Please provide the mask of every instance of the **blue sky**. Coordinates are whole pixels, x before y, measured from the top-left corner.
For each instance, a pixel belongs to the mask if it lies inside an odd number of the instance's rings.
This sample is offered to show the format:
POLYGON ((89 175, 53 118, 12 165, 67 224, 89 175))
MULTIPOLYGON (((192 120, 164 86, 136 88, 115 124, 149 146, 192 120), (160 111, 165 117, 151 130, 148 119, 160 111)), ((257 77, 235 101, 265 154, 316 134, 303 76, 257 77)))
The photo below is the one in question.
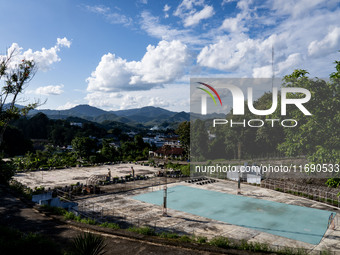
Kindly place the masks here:
POLYGON ((179 1, 149 0, 99 0, 91 1, 69 0, 34 0, 30 1, 16 0, 0 0, 1 20, 0 33, 0 54, 4 55, 7 50, 17 50, 17 59, 34 59, 38 66, 38 72, 27 88, 22 98, 22 103, 39 99, 48 101, 40 108, 67 109, 79 104, 87 104, 108 110, 126 109, 147 106, 157 106, 176 111, 189 111, 189 77, 248 77, 263 78, 272 76, 271 59, 271 50, 273 45, 275 50, 275 76, 280 77, 298 68, 306 69, 312 77, 327 77, 334 69, 334 61, 340 59, 340 1, 302 0, 272 0, 268 1, 242 0, 238 1, 228 0, 183 0, 179 1))

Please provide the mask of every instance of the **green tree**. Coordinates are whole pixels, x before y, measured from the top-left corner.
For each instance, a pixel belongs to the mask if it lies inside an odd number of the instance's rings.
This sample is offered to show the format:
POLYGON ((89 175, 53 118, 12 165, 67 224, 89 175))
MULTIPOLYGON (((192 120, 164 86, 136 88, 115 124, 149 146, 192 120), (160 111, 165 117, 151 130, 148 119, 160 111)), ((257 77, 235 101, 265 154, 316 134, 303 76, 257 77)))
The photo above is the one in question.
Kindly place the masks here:
POLYGON ((96 141, 95 140, 88 137, 77 137, 73 139, 71 143, 73 149, 77 155, 79 157, 83 159, 84 158, 89 158, 89 156, 95 154, 97 147, 96 141))
POLYGON ((181 123, 180 124, 175 132, 179 135, 179 139, 182 147, 183 148, 187 158, 189 158, 190 139, 190 123, 189 121, 185 121, 181 123))
POLYGON ((108 161, 114 161, 118 160, 119 156, 119 153, 114 146, 110 145, 109 141, 105 140, 103 140, 102 144, 101 155, 108 161))
POLYGON ((28 111, 38 106, 38 102, 32 104, 28 104, 27 106, 20 108, 16 106, 16 103, 27 84, 31 81, 36 71, 34 62, 27 60, 22 60, 22 62, 17 64, 15 68, 11 68, 14 64, 13 59, 17 52, 13 50, 12 52, 8 52, 8 54, 0 60, 0 79, 4 81, 2 86, 0 94, 0 147, 2 143, 5 131, 9 124, 11 120, 15 119, 22 115, 26 115, 28 111))
POLYGON ((191 123, 190 142, 190 150, 191 148, 190 154, 191 160, 194 160, 203 161, 206 159, 208 148, 208 135, 207 131, 205 127, 205 122, 201 120, 197 119, 197 120, 191 123))
MULTIPOLYGON (((300 87, 308 89, 311 93, 311 98, 309 102, 303 105, 311 112, 312 116, 305 116, 300 110, 295 107, 287 108, 287 119, 289 118, 298 120, 299 124, 296 128, 285 128, 285 141, 278 148, 290 156, 294 155, 303 154, 308 155, 309 162, 318 163, 339 163, 340 159, 340 110, 340 61, 336 61, 336 71, 330 75, 330 81, 326 81, 321 79, 309 79, 305 70, 296 70, 290 75, 284 76, 284 86, 289 87, 300 87)), ((290 93, 289 98, 296 98, 303 97, 303 95, 290 93)))

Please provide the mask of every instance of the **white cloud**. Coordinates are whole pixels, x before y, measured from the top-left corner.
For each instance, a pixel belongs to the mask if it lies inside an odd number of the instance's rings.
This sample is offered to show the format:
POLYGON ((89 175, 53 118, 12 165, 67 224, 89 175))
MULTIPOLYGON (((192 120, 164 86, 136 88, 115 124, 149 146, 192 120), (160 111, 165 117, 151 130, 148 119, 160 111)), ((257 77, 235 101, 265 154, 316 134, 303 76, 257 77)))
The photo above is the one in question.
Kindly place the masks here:
MULTIPOLYGON (((122 14, 117 12, 112 11, 109 7, 99 5, 91 6, 87 5, 86 8, 89 11, 98 14, 102 15, 109 23, 114 24, 122 24, 126 26, 128 26, 132 24, 133 20, 125 15, 122 14)), ((146 1, 144 4, 145 4, 148 2, 146 1)))
POLYGON ((60 61, 61 60, 58 54, 62 47, 70 48, 71 42, 65 37, 61 39, 57 38, 57 44, 49 49, 43 48, 39 51, 34 51, 31 49, 24 51, 17 43, 13 43, 8 49, 8 53, 15 52, 14 56, 12 59, 10 66, 12 68, 23 59, 29 60, 33 60, 36 64, 39 70, 45 71, 49 70, 49 68, 52 64, 60 61))
POLYGON ((62 38, 57 38, 57 46, 63 46, 69 48, 70 48, 71 44, 71 40, 70 42, 65 36, 64 38, 60 39, 62 38))
POLYGON ((169 42, 164 40, 159 42, 157 46, 149 45, 145 54, 140 61, 128 61, 110 53, 103 55, 96 69, 87 80, 88 84, 87 90, 90 92, 99 91, 111 92, 118 91, 128 91, 145 90, 171 82, 184 74, 186 66, 190 60, 190 55, 187 46, 179 41, 173 41, 169 42))
POLYGON ((174 13, 175 16, 181 17, 185 17, 188 13, 191 14, 194 12, 195 12, 194 7, 197 6, 203 6, 204 4, 204 0, 183 0, 179 6, 176 9, 174 13))
POLYGON ((141 28, 147 32, 147 34, 158 39, 170 41, 174 40, 178 40, 185 44, 194 45, 198 45, 207 44, 211 39, 207 39, 200 36, 194 35, 193 31, 189 29, 183 29, 173 28, 167 25, 160 24, 159 18, 151 15, 149 11, 143 11, 141 14, 141 28))
POLYGON ((142 17, 141 23, 141 27, 150 35, 159 39, 166 40, 172 40, 186 33, 186 32, 170 28, 170 26, 164 25, 159 24, 159 20, 158 18, 153 16, 147 11, 143 11, 141 14, 141 19, 142 17))
POLYGON ((177 8, 174 13, 174 15, 180 17, 183 21, 184 26, 187 27, 195 25, 197 25, 201 20, 211 18, 214 14, 214 10, 212 6, 206 5, 204 4, 204 0, 183 0, 179 6, 177 8), (204 8, 199 11, 194 7, 202 7, 204 8))
POLYGON ((255 78, 268 78, 272 77, 272 66, 270 65, 265 65, 267 66, 258 67, 254 68, 253 71, 252 77, 255 78))
POLYGON ((240 12, 235 18, 226 18, 223 22, 220 28, 221 30, 225 30, 231 32, 231 33, 240 32, 238 33, 248 31, 248 29, 244 27, 244 20, 243 22, 244 14, 243 16, 240 12))
POLYGON ((65 86, 63 85, 51 85, 47 86, 39 87, 35 90, 35 94, 48 95, 61 95, 64 91, 61 89, 65 86))
POLYGON ((78 105, 79 104, 71 103, 73 102, 68 102, 64 105, 60 106, 55 109, 60 110, 65 110, 70 109, 78 105))
POLYGON ((334 28, 330 30, 328 34, 322 39, 318 41, 318 40, 313 41, 309 44, 308 49, 308 54, 311 56, 319 57, 320 56, 326 55, 339 49, 340 47, 340 27, 334 27, 334 28))
POLYGON ((221 4, 223 6, 226 4, 237 1, 238 0, 223 0, 221 4))
POLYGON ((163 9, 164 12, 167 12, 172 8, 167 4, 166 3, 163 9))
POLYGON ((176 111, 189 111, 189 100, 190 96, 189 93, 188 84, 169 84, 160 89, 161 88, 154 88, 150 90, 146 91, 131 91, 127 94, 123 94, 114 92, 93 92, 88 94, 85 99, 87 100, 89 105, 109 110, 126 109, 138 108, 148 106, 152 106, 165 108, 176 111))
MULTIPOLYGON (((270 2, 268 2, 272 4, 272 9, 275 10, 278 15, 290 15, 295 18, 299 16, 301 16, 309 12, 314 9, 318 9, 322 4, 324 5, 326 1, 322 0, 298 0, 300 1, 292 0, 275 0, 270 2)), ((331 2, 335 2, 334 0, 332 1, 328 1, 331 2)))
POLYGON ((167 4, 166 3, 163 9, 164 14, 165 12, 164 17, 167 18, 169 17, 168 11, 172 8, 167 4))
POLYGON ((201 20, 210 18, 211 17, 214 15, 214 11, 212 6, 210 6, 206 5, 201 11, 197 12, 192 15, 186 17, 184 21, 184 26, 186 27, 190 26, 197 25, 201 20))
POLYGON ((221 32, 227 31, 225 35, 217 34, 209 44, 203 47, 197 57, 197 63, 201 66, 219 70, 229 73, 234 76, 245 77, 271 77, 272 70, 271 65, 272 60, 271 54, 274 45, 274 67, 276 76, 285 75, 298 68, 307 70, 314 76, 328 76, 333 69, 333 61, 338 58, 337 51, 340 47, 340 25, 339 21, 340 7, 334 8, 334 1, 326 2, 321 2, 317 0, 312 0, 309 6, 305 0, 297 1, 267 1, 260 5, 256 5, 247 0, 237 2, 237 6, 240 11, 233 17, 226 17, 219 28, 221 32), (320 68, 320 63, 327 63, 324 68, 320 68), (293 6, 287 3, 295 2, 293 6), (307 6, 304 10, 303 5, 307 6))

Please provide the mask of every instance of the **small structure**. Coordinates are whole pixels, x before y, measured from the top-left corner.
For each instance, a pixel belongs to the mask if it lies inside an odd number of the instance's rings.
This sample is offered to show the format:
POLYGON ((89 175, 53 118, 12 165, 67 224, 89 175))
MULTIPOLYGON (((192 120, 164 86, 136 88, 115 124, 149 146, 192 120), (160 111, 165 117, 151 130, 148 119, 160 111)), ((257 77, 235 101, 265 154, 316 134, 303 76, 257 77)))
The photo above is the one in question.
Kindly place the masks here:
POLYGON ((184 155, 184 149, 182 148, 170 147, 169 145, 165 145, 163 146, 154 152, 154 156, 156 157, 165 158, 163 159, 171 158, 178 159, 182 159, 184 155))

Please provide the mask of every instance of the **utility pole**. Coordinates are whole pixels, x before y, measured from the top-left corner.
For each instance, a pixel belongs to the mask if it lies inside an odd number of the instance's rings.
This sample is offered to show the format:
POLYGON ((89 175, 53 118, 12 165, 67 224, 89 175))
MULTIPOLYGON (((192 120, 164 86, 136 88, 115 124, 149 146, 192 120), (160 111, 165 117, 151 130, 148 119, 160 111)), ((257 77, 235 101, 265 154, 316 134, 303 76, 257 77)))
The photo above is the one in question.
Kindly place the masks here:
POLYGON ((273 90, 274 76, 275 78, 274 67, 274 47, 272 44, 272 90, 273 90))

